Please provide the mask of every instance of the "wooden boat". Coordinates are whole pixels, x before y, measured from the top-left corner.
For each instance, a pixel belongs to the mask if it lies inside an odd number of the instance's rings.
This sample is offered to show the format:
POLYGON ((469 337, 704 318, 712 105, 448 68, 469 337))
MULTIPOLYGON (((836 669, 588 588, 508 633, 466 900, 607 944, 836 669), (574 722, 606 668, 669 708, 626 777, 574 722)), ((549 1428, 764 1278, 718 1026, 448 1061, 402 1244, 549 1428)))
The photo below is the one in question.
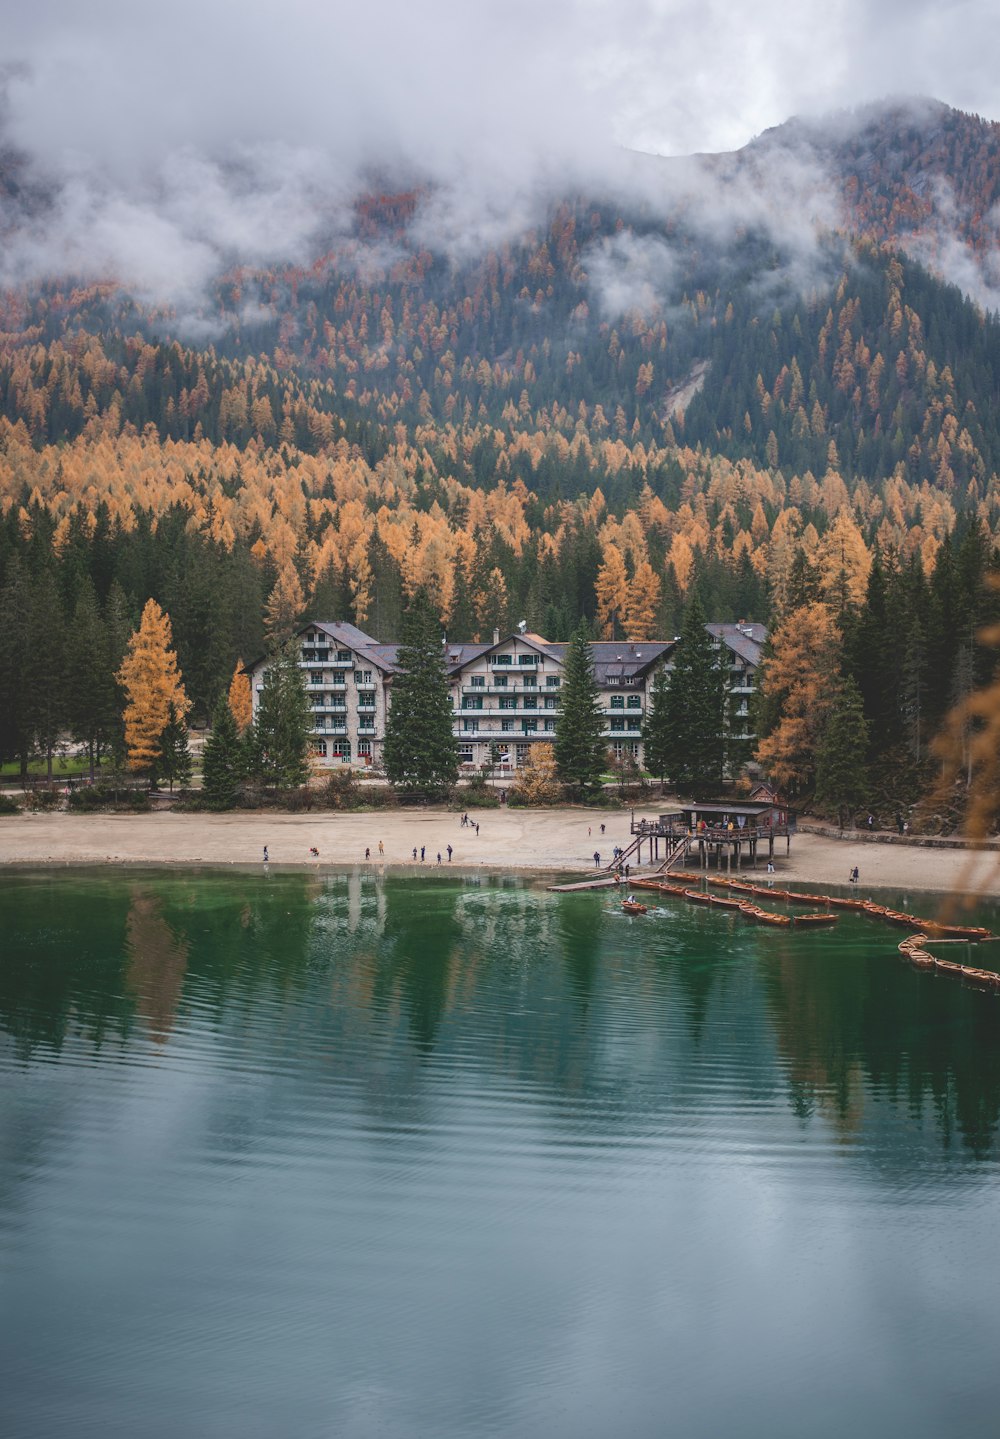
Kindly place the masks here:
POLYGON ((777 927, 786 927, 791 925, 791 917, 762 909, 756 905, 742 904, 739 911, 747 918, 756 922, 777 927))
POLYGON ((727 898, 719 896, 710 896, 712 906, 727 909, 740 909, 742 904, 741 900, 727 898))
POLYGON ((987 987, 1000 989, 1000 973, 965 966, 963 970, 962 978, 969 982, 987 987))
POLYGON ((688 889, 683 891, 686 898, 693 902, 708 905, 713 904, 713 897, 706 892, 688 889))
POLYGON ((799 926, 810 926, 814 927, 831 925, 837 923, 838 915, 831 913, 810 913, 794 916, 794 925, 799 926))
POLYGON ((930 920, 923 920, 919 923, 931 936, 939 938, 953 938, 975 940, 985 940, 993 937, 988 929, 982 927, 953 925, 930 920))
POLYGON ((636 901, 625 899, 621 905, 622 911, 627 914, 639 915, 647 913, 647 906, 636 901))

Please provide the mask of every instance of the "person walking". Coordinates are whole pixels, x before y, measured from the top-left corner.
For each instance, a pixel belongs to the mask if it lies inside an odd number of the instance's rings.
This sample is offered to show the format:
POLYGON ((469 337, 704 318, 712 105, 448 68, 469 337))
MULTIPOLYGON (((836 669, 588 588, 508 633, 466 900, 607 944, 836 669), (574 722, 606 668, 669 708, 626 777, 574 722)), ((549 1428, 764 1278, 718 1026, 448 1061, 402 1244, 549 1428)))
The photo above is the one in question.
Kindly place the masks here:
POLYGON ((263 861, 265 864, 269 862, 269 854, 268 847, 266 844, 263 848, 263 861))
POLYGON ((449 863, 452 861, 453 848, 450 843, 446 846, 449 863))
POLYGON ((437 863, 439 866, 442 862, 442 857, 441 852, 437 852, 437 863))
POLYGON ((600 827, 600 831, 601 835, 605 834, 606 827, 605 823, 601 823, 600 827))
POLYGON ((384 843, 380 840, 378 844, 378 850, 380 858, 384 856, 384 843))
POLYGON ((366 847, 365 854, 365 860, 366 862, 370 861, 370 847, 366 847))
POLYGON ((475 822, 475 831, 478 839, 480 830, 480 826, 479 822, 475 822))
POLYGON ((422 845, 420 848, 420 858, 421 862, 424 862, 425 856, 425 846, 422 845))
POLYGON ((412 851, 412 857, 415 862, 417 858, 417 850, 415 846, 412 851))
POLYGON ((595 864, 595 868, 600 866, 600 855, 599 851, 595 851, 593 856, 595 864))
POLYGON ((872 813, 868 813, 867 826, 869 832, 873 831, 874 827, 874 817, 872 813))
POLYGON ((859 881, 859 870, 857 866, 852 868, 850 875, 850 882, 856 885, 859 881))

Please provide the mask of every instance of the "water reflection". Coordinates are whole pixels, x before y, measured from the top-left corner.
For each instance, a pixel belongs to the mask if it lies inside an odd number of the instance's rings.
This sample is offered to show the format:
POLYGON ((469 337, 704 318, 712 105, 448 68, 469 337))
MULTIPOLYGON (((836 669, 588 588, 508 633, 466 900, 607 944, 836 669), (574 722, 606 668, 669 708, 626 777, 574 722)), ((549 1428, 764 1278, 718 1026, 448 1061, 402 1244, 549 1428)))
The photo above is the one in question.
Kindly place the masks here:
POLYGON ((991 996, 916 972, 895 958, 893 934, 851 917, 824 935, 762 934, 710 913, 680 908, 644 921, 628 921, 601 895, 556 895, 517 882, 432 874, 413 879, 361 870, 341 873, 184 875, 17 875, 0 886, 4 961, 0 968, 0 1027, 21 1062, 71 1042, 100 1054, 109 1041, 129 1046, 139 1033, 164 1052, 192 1023, 234 1036, 232 1043, 280 1042, 298 1064, 344 1078, 379 1069, 404 1036, 414 1057, 446 1064, 471 1056, 486 1072, 554 1096, 611 1095, 625 1108, 640 1091, 643 1103, 670 1113, 682 1092, 690 1106, 704 1102, 705 1091, 690 1083, 695 1054, 715 1065, 713 1083, 733 1093, 783 1092, 790 1112, 805 1123, 819 1116, 848 1144, 892 1110, 907 1132, 918 1119, 946 1154, 956 1145, 976 1158, 996 1157, 1000 1122, 1000 1004, 991 996))

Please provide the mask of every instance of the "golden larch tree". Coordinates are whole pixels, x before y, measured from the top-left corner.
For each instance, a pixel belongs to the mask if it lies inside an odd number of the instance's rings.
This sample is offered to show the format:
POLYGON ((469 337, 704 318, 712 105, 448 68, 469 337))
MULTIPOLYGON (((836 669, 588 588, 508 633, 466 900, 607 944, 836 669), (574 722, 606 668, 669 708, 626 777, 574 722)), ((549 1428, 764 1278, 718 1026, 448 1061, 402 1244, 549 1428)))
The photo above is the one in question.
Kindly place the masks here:
POLYGON ((244 671, 242 659, 239 659, 230 683, 228 694, 228 704, 240 734, 245 733, 252 723, 252 695, 249 675, 244 671))
POLYGON ((644 640, 651 638, 655 632, 656 618, 661 596, 661 583, 648 560, 639 564, 627 593, 625 624, 627 639, 644 640))
POLYGON ((836 694, 842 637, 827 605, 817 601, 791 611, 771 638, 772 652, 762 666, 760 682, 764 717, 772 721, 769 734, 758 745, 756 757, 771 779, 783 788, 793 791, 808 784, 814 777, 817 747, 836 694))
POLYGON ((168 722, 169 709, 172 704, 179 719, 184 719, 190 707, 172 646, 172 635, 169 617, 152 598, 144 608, 139 627, 131 637, 117 677, 126 694, 124 717, 128 767, 136 772, 153 769, 159 754, 160 739, 168 722))
POLYGON ((615 617, 623 618, 626 604, 628 583, 624 559, 621 550, 614 544, 607 544, 604 550, 604 561, 598 571, 595 584, 598 629, 602 638, 613 638, 613 633, 615 617))

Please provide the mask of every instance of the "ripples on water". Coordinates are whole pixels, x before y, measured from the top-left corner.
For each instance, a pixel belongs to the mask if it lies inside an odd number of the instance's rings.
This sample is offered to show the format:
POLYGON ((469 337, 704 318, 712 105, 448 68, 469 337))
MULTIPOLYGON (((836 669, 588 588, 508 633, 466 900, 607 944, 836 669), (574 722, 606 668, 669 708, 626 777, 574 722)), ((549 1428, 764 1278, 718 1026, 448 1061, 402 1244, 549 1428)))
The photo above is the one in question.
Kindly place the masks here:
POLYGON ((13 875, 0 882, 0 1390, 10 1436, 202 1436, 755 1435, 995 1434, 997 1404, 1000 1001, 912 970, 895 956, 896 933, 850 915, 825 934, 779 935, 690 907, 627 920, 603 894, 556 895, 507 881, 363 875, 149 875, 13 875))

